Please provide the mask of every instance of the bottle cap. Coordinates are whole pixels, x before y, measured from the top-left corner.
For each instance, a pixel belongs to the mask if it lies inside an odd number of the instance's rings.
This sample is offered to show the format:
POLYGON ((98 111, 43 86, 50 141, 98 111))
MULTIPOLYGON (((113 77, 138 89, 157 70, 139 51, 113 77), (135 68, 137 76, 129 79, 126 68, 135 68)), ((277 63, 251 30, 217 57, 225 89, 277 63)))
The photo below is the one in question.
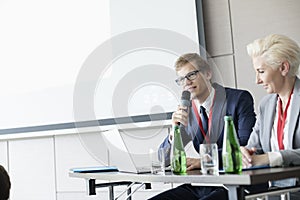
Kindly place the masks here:
POLYGON ((232 116, 224 116, 224 119, 225 121, 232 120, 232 116))

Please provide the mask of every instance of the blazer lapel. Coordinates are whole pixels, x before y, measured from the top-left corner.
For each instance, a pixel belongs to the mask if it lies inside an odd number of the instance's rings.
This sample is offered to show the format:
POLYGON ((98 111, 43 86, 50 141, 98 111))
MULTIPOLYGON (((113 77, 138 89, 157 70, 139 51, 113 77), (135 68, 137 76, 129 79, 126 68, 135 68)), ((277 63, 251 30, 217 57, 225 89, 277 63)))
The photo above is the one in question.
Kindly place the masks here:
POLYGON ((292 149, 293 147, 293 138, 294 134, 297 129, 296 125, 299 117, 300 103, 299 105, 300 99, 300 81, 297 77, 295 84, 293 92, 293 97, 291 107, 288 109, 291 109, 289 121, 288 140, 289 147, 287 148, 292 149))
POLYGON ((275 108, 277 104, 276 102, 277 100, 277 95, 273 94, 269 101, 265 106, 266 106, 266 110, 265 115, 267 116, 260 116, 264 118, 263 124, 264 128, 263 130, 265 134, 263 135, 266 135, 262 138, 262 144, 264 144, 266 145, 264 151, 271 151, 271 145, 270 140, 272 131, 273 123, 274 125, 275 112, 275 108))
POLYGON ((214 84, 215 91, 215 95, 213 107, 211 127, 210 138, 211 142, 217 142, 221 135, 224 127, 224 117, 226 114, 226 95, 225 88, 220 86, 216 84, 214 84))

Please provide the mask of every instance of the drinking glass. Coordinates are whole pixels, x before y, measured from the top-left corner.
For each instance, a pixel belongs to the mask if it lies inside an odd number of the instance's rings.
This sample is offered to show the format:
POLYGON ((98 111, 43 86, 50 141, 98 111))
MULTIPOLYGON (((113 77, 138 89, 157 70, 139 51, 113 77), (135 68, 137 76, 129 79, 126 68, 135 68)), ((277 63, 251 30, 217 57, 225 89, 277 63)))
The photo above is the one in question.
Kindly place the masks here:
POLYGON ((216 143, 210 143, 206 144, 200 144, 200 154, 201 170, 202 174, 207 175, 219 175, 218 164, 219 166, 218 155, 218 147, 216 143))
POLYGON ((151 173, 154 174, 165 174, 165 154, 164 149, 159 149, 155 151, 152 149, 150 149, 149 152, 150 159, 151 165, 151 173))

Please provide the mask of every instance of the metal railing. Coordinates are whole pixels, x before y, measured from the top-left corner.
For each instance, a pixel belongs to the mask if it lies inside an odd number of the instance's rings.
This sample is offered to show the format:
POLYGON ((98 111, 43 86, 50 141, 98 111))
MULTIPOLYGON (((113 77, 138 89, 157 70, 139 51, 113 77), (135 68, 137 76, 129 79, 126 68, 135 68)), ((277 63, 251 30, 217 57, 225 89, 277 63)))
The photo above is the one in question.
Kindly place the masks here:
MULTIPOLYGON (((294 187, 289 187, 281 188, 271 189, 265 192, 262 192, 254 194, 247 195, 245 196, 245 200, 270 200, 271 198, 276 196, 278 198, 276 199, 285 200, 290 200, 291 198, 290 199, 291 194, 289 193, 298 192, 300 191, 300 186, 292 186, 294 187)), ((300 194, 299 195, 300 197, 300 194)))

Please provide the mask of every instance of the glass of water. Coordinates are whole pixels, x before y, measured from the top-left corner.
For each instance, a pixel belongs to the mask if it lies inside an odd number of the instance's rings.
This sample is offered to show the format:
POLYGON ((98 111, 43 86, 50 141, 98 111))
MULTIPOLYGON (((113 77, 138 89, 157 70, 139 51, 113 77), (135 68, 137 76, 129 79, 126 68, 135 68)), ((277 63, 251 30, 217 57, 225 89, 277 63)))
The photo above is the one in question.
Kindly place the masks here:
POLYGON ((165 173, 165 156, 164 149, 159 149, 155 151, 152 149, 149 150, 149 151, 151 171, 152 174, 159 174, 164 175, 165 173))
POLYGON ((216 143, 209 143, 207 144, 200 144, 200 154, 201 170, 202 174, 207 175, 219 175, 219 171, 218 169, 219 165, 218 156, 218 147, 216 143))

